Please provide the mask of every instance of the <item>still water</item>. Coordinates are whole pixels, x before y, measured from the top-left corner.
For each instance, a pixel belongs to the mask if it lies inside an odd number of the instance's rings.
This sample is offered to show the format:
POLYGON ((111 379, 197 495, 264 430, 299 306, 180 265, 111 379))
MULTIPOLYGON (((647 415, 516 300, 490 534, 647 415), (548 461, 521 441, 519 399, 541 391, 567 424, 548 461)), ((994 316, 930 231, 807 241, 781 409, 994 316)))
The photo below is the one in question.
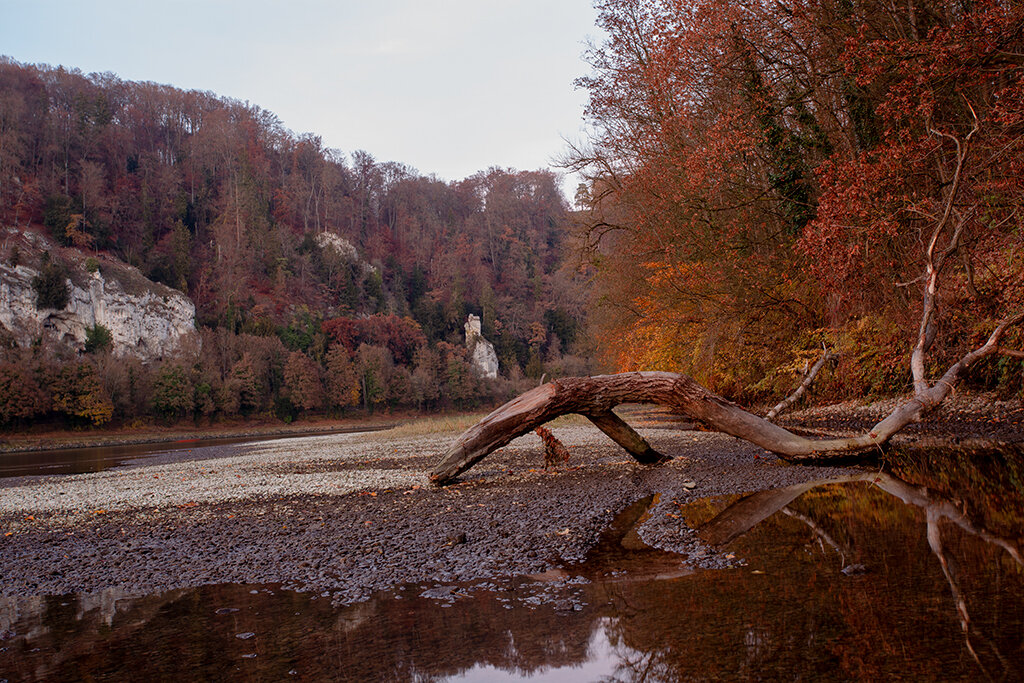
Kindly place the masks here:
POLYGON ((129 595, 115 590, 89 595, 0 599, 0 681, 134 680, 357 681, 652 681, 740 679, 829 680, 1021 680, 1024 666, 1024 566, 1020 552, 1023 502, 1020 457, 948 455, 939 471, 930 458, 907 456, 890 463, 885 472, 738 497, 707 499, 679 508, 678 516, 742 565, 725 570, 692 570, 681 557, 643 547, 630 530, 651 501, 640 501, 621 515, 586 562, 540 576, 458 585, 408 585, 353 606, 335 607, 327 599, 268 586, 219 585, 152 595, 129 595))
POLYGON ((115 467, 137 463, 163 457, 167 458, 196 460, 236 454, 244 451, 247 446, 260 442, 311 435, 316 436, 347 433, 378 431, 389 426, 373 426, 321 431, 310 434, 296 433, 285 433, 260 436, 232 437, 205 439, 190 439, 170 442, 72 448, 8 453, 0 453, 0 478, 41 475, 76 474, 102 471, 115 467))

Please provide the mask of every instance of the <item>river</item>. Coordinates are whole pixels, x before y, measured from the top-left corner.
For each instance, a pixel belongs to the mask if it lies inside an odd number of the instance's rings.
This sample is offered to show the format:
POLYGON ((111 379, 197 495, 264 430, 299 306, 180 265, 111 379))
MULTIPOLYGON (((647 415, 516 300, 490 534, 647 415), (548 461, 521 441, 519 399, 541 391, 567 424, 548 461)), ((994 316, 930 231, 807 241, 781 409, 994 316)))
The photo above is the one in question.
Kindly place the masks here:
POLYGON ((8 453, 0 453, 0 478, 64 474, 78 474, 103 471, 114 467, 138 464, 152 464, 159 461, 208 459, 243 453, 247 447, 260 442, 314 436, 377 431, 392 426, 357 427, 305 433, 285 433, 260 436, 248 436, 201 439, 188 439, 166 442, 69 448, 8 453))
POLYGON ((694 570, 684 557, 646 547, 634 532, 652 500, 642 499, 621 513, 585 561, 539 575, 452 585, 425 583, 395 587, 359 604, 336 607, 325 596, 282 590, 276 585, 217 585, 137 596, 114 589, 94 594, 0 599, 0 681, 128 680, 663 681, 686 679, 938 680, 1021 679, 1024 660, 1024 601, 1022 453, 1016 453, 898 455, 883 470, 741 496, 702 499, 679 507, 675 514, 739 564, 727 570, 694 570))

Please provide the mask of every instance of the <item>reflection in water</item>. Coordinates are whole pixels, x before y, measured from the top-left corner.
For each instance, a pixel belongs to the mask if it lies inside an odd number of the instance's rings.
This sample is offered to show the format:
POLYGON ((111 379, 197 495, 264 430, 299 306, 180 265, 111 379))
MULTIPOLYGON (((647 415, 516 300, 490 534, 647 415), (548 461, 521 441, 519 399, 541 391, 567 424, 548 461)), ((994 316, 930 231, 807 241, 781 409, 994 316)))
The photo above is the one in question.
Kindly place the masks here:
POLYGON ((862 565, 848 565, 845 560, 851 554, 811 517, 789 508, 786 504, 801 492, 824 485, 860 480, 869 483, 924 512, 927 542, 940 567, 949 587, 967 651, 987 678, 992 678, 992 670, 983 662, 975 643, 984 644, 1003 675, 1016 669, 993 642, 972 624, 965 594, 961 587, 956 566, 943 541, 942 521, 948 522, 986 543, 1004 550, 1020 571, 1024 566, 1017 541, 999 537, 976 525, 949 500, 924 487, 916 487, 885 473, 840 478, 758 493, 745 496, 702 526, 700 534, 711 543, 725 543, 743 534, 758 521, 779 511, 804 523, 820 541, 833 548, 842 560, 842 571, 847 574, 858 573, 867 569, 862 565))
MULTIPOLYGON (((685 678, 979 679, 1019 679, 1024 655, 1024 574, 1019 547, 1021 526, 999 512, 998 534, 979 522, 998 514, 888 475, 869 474, 732 499, 703 501, 680 508, 689 524, 747 564, 729 570, 692 572, 677 556, 638 546, 633 529, 653 509, 649 498, 623 513, 587 562, 546 576, 459 586, 405 586, 361 604, 336 609, 325 599, 264 586, 220 585, 142 597, 109 591, 96 595, 0 599, 0 678, 15 680, 231 679, 272 680, 461 680, 658 681, 685 678)), ((1011 490, 987 493, 994 506, 1012 508, 1011 490)))

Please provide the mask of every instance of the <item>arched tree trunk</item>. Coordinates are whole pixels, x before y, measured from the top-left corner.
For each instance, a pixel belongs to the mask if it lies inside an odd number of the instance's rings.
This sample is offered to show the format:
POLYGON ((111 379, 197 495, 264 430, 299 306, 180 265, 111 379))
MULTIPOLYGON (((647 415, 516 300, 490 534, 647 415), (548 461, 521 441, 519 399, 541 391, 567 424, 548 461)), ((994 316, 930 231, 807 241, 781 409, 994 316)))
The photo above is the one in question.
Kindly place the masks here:
POLYGON ((720 431, 741 438, 768 450, 791 462, 819 464, 833 462, 852 453, 873 449, 885 444, 894 434, 940 403, 949 393, 964 369, 979 359, 1000 352, 999 343, 1007 327, 1024 321, 1023 313, 1000 322, 984 345, 970 352, 949 368, 936 383, 916 383, 915 394, 865 434, 851 437, 819 440, 796 435, 710 392, 686 375, 664 372, 634 372, 611 375, 559 379, 527 392, 500 407, 464 433, 444 455, 430 475, 432 483, 444 484, 468 469, 492 452, 516 438, 561 415, 576 413, 586 417, 641 462, 654 463, 667 459, 652 449, 642 437, 611 411, 620 403, 653 403, 671 407, 720 431))
MULTIPOLYGON (((703 388, 686 375, 662 372, 632 372, 613 375, 559 379, 529 391, 500 407, 464 433, 432 471, 431 481, 445 483, 471 467, 487 455, 518 437, 559 416, 574 413, 587 417, 606 434, 622 446, 640 462, 654 463, 666 460, 611 410, 621 403, 653 403, 672 407, 719 430, 751 441, 768 449, 797 459, 814 452, 813 441, 796 435, 740 408, 703 388)), ((846 452, 875 445, 876 440, 839 440, 835 443, 829 442, 829 450, 846 452)))

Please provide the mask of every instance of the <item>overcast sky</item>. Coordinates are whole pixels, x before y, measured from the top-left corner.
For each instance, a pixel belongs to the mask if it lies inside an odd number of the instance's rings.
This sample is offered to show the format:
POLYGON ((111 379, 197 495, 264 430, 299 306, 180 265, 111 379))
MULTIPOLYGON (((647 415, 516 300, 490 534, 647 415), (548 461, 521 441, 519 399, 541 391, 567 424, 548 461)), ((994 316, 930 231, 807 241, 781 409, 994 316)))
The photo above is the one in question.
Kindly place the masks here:
POLYGON ((0 52, 18 61, 78 68, 86 73, 110 71, 127 80, 146 80, 246 100, 278 115, 287 129, 321 135, 325 145, 348 153, 363 148, 380 161, 398 161, 447 180, 460 179, 492 166, 530 170, 550 166, 565 146, 562 138, 579 139, 586 94, 573 88, 573 80, 589 71, 581 58, 587 39, 600 37, 591 0, 371 0, 0 0, 0 52))

